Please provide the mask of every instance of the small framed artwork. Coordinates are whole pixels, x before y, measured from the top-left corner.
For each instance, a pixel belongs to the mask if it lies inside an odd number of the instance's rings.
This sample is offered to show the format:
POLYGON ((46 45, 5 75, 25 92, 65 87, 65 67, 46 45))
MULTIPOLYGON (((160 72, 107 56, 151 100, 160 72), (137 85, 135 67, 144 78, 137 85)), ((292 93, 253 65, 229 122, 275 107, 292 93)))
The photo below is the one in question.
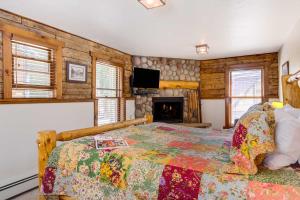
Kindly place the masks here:
POLYGON ((282 75, 289 75, 289 61, 285 62, 282 66, 282 75))
POLYGON ((79 63, 66 62, 67 76, 67 82, 73 82, 82 83, 86 83, 87 81, 87 65, 77 64, 79 63))

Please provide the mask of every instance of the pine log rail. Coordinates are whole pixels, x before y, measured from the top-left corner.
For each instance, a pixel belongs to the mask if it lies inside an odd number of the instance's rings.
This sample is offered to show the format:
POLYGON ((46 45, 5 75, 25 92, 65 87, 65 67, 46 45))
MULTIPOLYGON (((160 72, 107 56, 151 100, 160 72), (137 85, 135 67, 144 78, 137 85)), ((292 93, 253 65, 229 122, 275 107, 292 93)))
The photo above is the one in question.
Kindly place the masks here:
MULTIPOLYGON (((56 142, 59 141, 63 142, 87 136, 91 136, 99 134, 103 134, 105 132, 109 131, 123 128, 135 125, 146 123, 153 123, 153 115, 146 115, 146 117, 133 120, 124 121, 101 126, 97 126, 88 128, 66 131, 61 132, 57 134, 55 130, 41 131, 38 134, 37 144, 38 146, 38 173, 39 189, 41 189, 42 181, 45 169, 50 155, 53 150, 56 146, 56 142)), ((59 199, 68 200, 73 200, 75 199, 67 196, 59 196, 59 199)), ((43 195, 39 195, 39 200, 46 200, 46 197, 43 195)))
POLYGON ((161 80, 159 83, 159 88, 162 89, 192 89, 196 90, 200 86, 199 82, 195 81, 165 81, 161 80))

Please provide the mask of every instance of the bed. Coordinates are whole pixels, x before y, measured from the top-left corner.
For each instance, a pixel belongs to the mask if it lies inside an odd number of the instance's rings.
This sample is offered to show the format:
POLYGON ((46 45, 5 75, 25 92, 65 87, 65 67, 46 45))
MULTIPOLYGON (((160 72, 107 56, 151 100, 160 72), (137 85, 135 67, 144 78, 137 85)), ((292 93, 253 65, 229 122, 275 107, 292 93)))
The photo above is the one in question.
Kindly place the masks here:
MULTIPOLYGON (((257 174, 253 175, 241 175, 224 173, 224 169, 230 167, 229 150, 232 138, 232 130, 219 131, 211 129, 199 129, 161 123, 151 123, 153 119, 149 115, 144 118, 99 127, 63 132, 58 134, 54 131, 41 132, 38 139, 39 153, 39 182, 41 194, 40 199, 54 198, 65 199, 200 199, 300 199, 300 166, 296 164, 279 170, 271 171, 261 166, 257 174), (124 138, 128 142, 129 147, 112 150, 96 150, 93 136, 104 132, 106 136, 116 136, 124 138), (64 141, 64 143, 56 147, 56 141, 64 141)), ((288 93, 285 99, 293 99, 293 94, 288 93)), ((290 83, 283 87, 293 87, 290 83)))

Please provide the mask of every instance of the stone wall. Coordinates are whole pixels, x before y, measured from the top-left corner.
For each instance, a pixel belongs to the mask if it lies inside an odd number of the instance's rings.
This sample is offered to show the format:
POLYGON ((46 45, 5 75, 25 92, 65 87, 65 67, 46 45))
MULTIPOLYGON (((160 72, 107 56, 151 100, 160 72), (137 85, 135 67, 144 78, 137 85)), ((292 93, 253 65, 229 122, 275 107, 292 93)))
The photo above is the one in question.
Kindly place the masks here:
MULTIPOLYGON (((192 60, 165 58, 149 57, 133 56, 133 66, 143 68, 160 70, 160 80, 170 80, 193 81, 200 81, 200 61, 192 60)), ((186 89, 160 89, 157 94, 152 94, 143 96, 137 95, 136 98, 136 117, 141 117, 148 113, 152 113, 152 97, 184 97, 184 121, 187 121, 187 93, 192 90, 186 89)))
MULTIPOLYGON (((124 93, 125 97, 130 97, 131 95, 130 91, 129 78, 131 74, 132 66, 131 59, 131 55, 127 54, 100 44, 83 38, 46 25, 27 18, 4 11, 0 9, 0 21, 17 27, 29 31, 34 32, 40 35, 45 37, 54 38, 60 41, 63 41, 65 45, 63 49, 63 83, 62 87, 63 99, 92 99, 92 88, 91 82, 92 77, 91 60, 90 51, 101 52, 106 59, 105 61, 114 61, 119 63, 123 63, 124 67, 124 75, 125 73, 124 82, 124 93), (77 63, 84 64, 88 66, 88 76, 87 83, 70 83, 66 81, 66 61, 69 61, 77 63)), ((3 72, 2 53, 2 36, 0 31, 0 99, 3 98, 3 80, 2 76, 3 72)))

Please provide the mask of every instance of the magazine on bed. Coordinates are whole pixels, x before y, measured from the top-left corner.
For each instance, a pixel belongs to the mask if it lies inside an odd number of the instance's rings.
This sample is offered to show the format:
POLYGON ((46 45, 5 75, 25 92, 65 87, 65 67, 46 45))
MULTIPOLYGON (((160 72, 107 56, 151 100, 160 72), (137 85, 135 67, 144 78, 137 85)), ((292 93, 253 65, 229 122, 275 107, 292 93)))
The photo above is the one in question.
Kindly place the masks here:
POLYGON ((110 137, 100 136, 96 136, 94 137, 95 141, 96 149, 100 150, 101 149, 112 149, 128 147, 128 143, 123 138, 119 137, 110 137))

